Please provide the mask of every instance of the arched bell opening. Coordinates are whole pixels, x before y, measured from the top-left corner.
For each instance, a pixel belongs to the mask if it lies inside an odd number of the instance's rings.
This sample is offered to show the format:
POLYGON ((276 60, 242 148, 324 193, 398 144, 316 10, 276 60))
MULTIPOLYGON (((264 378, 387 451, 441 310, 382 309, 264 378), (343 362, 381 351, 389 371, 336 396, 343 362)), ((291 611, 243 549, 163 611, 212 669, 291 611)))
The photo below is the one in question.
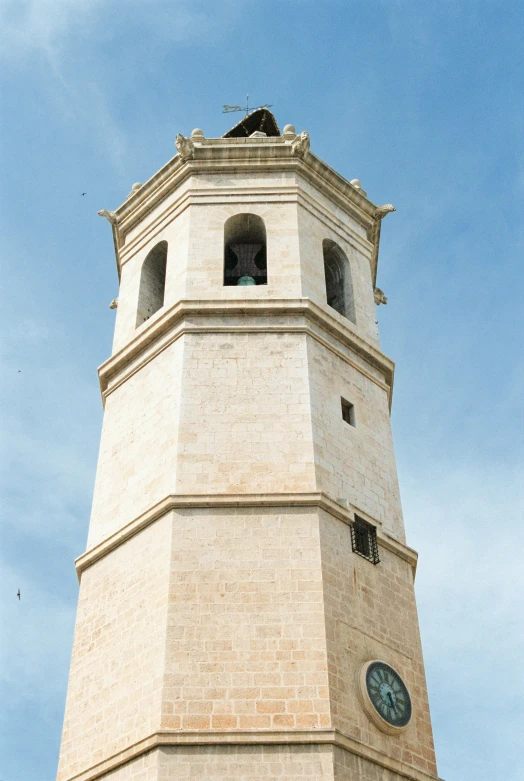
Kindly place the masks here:
POLYGON ((332 239, 324 239, 323 244, 323 252, 327 303, 340 314, 355 323, 356 322, 351 270, 349 260, 341 248, 332 239))
POLYGON ((224 286, 238 286, 261 285, 267 284, 267 267, 266 232, 264 221, 257 215, 249 213, 242 213, 230 217, 226 222, 224 228, 224 286))
POLYGON ((167 241, 161 241, 153 247, 144 260, 141 271, 136 322, 136 328, 147 320, 164 305, 168 245, 167 241))

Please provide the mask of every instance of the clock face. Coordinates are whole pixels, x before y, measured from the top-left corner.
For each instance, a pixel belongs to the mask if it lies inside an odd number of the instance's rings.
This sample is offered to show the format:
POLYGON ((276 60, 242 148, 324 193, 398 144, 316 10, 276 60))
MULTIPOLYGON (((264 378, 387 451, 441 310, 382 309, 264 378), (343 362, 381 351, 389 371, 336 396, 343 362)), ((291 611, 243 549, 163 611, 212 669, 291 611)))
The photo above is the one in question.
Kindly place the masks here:
POLYGON ((400 729, 406 726, 410 720, 412 711, 410 698, 407 688, 400 676, 392 667, 381 661, 375 661, 368 664, 365 676, 365 684, 368 696, 373 706, 381 717, 391 726, 400 729))

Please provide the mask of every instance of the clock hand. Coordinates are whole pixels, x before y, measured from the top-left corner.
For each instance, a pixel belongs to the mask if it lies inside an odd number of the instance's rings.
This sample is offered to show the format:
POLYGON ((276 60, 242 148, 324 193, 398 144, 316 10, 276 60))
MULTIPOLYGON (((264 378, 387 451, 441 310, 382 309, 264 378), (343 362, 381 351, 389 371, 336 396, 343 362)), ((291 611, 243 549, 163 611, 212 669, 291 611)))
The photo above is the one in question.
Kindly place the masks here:
POLYGON ((393 699, 391 692, 387 692, 387 696, 388 696, 391 707, 396 711, 396 704, 393 699))

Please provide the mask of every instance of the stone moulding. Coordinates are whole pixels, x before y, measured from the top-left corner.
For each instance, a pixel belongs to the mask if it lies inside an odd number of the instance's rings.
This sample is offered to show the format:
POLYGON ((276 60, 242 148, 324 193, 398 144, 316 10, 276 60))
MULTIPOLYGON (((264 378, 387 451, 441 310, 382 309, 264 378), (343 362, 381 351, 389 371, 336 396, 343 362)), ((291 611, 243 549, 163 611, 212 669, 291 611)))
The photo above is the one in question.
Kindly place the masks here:
POLYGON ((294 299, 226 300, 203 299, 194 301, 182 300, 157 316, 152 318, 139 330, 134 339, 99 367, 99 381, 103 399, 128 377, 137 371, 184 333, 267 332, 293 332, 306 333, 327 347, 387 392, 391 409, 394 372, 394 363, 370 343, 365 340, 348 324, 344 323, 325 309, 306 298, 294 299), (239 316, 256 318, 284 316, 289 322, 276 325, 247 322, 241 324, 222 322, 220 326, 205 321, 214 316, 227 317, 239 316), (328 339, 351 351, 369 366, 370 371, 359 361, 353 360, 328 339), (184 323, 189 318, 198 318, 199 322, 184 323), (304 324, 296 323, 298 317, 306 318, 304 324), (148 350, 154 344, 154 349, 148 350))
POLYGON ((323 492, 299 493, 251 494, 169 495, 123 527, 117 532, 102 541, 76 559, 75 564, 79 581, 84 570, 170 511, 178 509, 226 508, 309 507, 323 510, 347 524, 352 524, 354 513, 363 516, 377 526, 377 537, 381 546, 397 555, 410 565, 415 576, 418 555, 415 551, 382 530, 380 522, 370 518, 357 507, 350 504, 346 507, 335 501, 323 492))
POLYGON ((255 165, 257 174, 280 170, 297 171, 332 200, 336 199, 343 208, 367 230, 374 225, 376 206, 339 174, 310 151, 305 162, 302 158, 292 156, 290 144, 277 145, 273 143, 269 146, 258 143, 254 146, 236 145, 228 141, 224 147, 213 147, 206 149, 196 144, 194 158, 183 163, 178 156, 171 160, 142 186, 135 196, 115 210, 116 220, 122 235, 127 232, 173 190, 184 182, 188 176, 202 174, 235 173, 252 172, 255 165))
POLYGON ((193 156, 184 160, 178 154, 173 158, 115 211, 115 221, 112 226, 118 273, 120 278, 121 268, 121 251, 125 243, 127 233, 176 188, 180 186, 188 177, 202 173, 207 174, 252 172, 255 166, 257 173, 288 170, 297 172, 330 200, 334 202, 365 229, 371 244, 371 270, 374 285, 376 281, 380 232, 378 222, 375 217, 377 208, 362 192, 310 151, 302 157, 293 154, 292 141, 274 137, 266 139, 210 139, 194 144, 193 156))
POLYGON ((320 746, 331 745, 377 765, 384 771, 394 773, 405 781, 441 781, 443 780, 408 765, 362 743, 335 729, 275 731, 271 730, 235 731, 191 731, 159 730, 88 769, 68 778, 67 781, 94 781, 123 765, 149 752, 166 747, 207 746, 245 746, 262 745, 271 746, 282 745, 286 746, 299 745, 320 746))
POLYGON ((141 230, 140 235, 127 239, 119 251, 120 268, 138 252, 154 239, 166 226, 191 206, 202 206, 211 202, 215 204, 282 203, 296 203, 320 220, 331 230, 358 252, 365 256, 371 265, 372 246, 366 236, 360 234, 349 224, 342 221, 326 209, 297 183, 278 187, 273 185, 263 186, 258 182, 256 185, 235 188, 234 193, 231 187, 196 187, 181 191, 177 199, 170 199, 163 211, 141 230))

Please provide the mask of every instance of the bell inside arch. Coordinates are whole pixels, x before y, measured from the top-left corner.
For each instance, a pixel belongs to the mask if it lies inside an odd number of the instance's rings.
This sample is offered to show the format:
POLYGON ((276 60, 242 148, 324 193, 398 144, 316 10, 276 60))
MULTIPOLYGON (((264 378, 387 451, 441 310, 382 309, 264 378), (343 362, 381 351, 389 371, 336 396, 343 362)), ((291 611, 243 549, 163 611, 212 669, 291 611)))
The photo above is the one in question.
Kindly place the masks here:
POLYGON ((266 265, 265 256, 265 249, 263 245, 259 243, 237 243, 229 246, 229 251, 230 263, 235 257, 237 262, 235 263, 234 270, 239 279, 237 284, 257 284, 256 278, 261 276, 261 272, 265 272, 266 265), (253 279, 252 283, 240 282, 245 276, 253 279))
POLYGON ((224 236, 224 285, 256 285, 267 284, 267 269, 266 234, 264 222, 257 214, 244 213, 231 216, 225 223, 224 236))

